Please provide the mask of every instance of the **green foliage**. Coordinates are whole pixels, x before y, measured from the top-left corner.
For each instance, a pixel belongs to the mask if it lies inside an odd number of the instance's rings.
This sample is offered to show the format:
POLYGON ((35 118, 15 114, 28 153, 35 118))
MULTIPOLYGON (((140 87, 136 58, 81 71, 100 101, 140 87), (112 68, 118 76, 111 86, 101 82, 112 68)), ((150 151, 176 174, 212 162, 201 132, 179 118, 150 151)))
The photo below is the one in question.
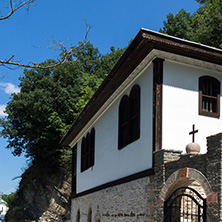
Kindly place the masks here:
POLYGON ((182 38, 220 48, 222 48, 222 2, 221 0, 197 0, 200 4, 199 9, 192 15, 184 10, 179 11, 175 16, 171 12, 167 17, 167 21, 165 21, 163 29, 160 29, 160 32, 182 38))
POLYGON ((51 71, 47 70, 25 70, 23 75, 20 79, 21 92, 17 94, 13 94, 6 108, 8 116, 0 121, 1 125, 3 128, 1 135, 8 139, 8 143, 7 148, 13 149, 13 155, 20 155, 21 153, 25 153, 26 157, 43 162, 50 160, 52 165, 56 162, 61 148, 59 147, 58 143, 65 131, 71 124, 76 114, 74 105, 77 101, 77 95, 80 93, 78 84, 79 66, 74 62, 72 61, 51 71))
POLYGON ((200 8, 197 12, 194 17, 193 22, 195 25, 195 35, 193 36, 193 40, 196 41, 209 45, 214 46, 220 48, 222 48, 222 34, 221 36, 222 30, 222 4, 221 0, 212 0, 212 3, 207 4, 203 7, 200 8))
POLYGON ((89 42, 79 42, 79 45, 76 47, 74 47, 75 49, 72 56, 76 59, 75 60, 79 62, 81 69, 80 67, 80 71, 85 72, 89 74, 95 73, 100 63, 100 61, 102 58, 102 56, 99 51, 98 48, 94 48, 92 44, 89 42))
POLYGON ((2 196, 2 200, 4 200, 7 204, 8 207, 11 205, 15 197, 15 193, 13 191, 11 194, 7 195, 8 194, 3 194, 2 196))
POLYGON ((10 221, 9 217, 11 217, 15 220, 12 221, 34 221, 28 219, 31 218, 31 214, 30 216, 27 212, 23 212, 26 211, 23 207, 18 204, 17 205, 18 197, 18 191, 13 193, 12 193, 8 195, 3 194, 2 197, 2 199, 6 202, 8 207, 9 207, 9 212, 8 210, 5 217, 5 221, 10 221))
MULTIPOLYGON (((118 49, 112 48, 110 53, 104 56, 100 54, 97 48, 94 48, 90 42, 85 42, 76 47, 69 61, 52 69, 40 69, 24 70, 23 75, 19 78, 21 91, 16 94, 12 94, 11 98, 6 107, 6 113, 9 115, 0 120, 0 126, 3 128, 0 135, 8 140, 7 148, 12 150, 12 154, 20 156, 22 153, 38 168, 44 169, 50 166, 53 167, 59 163, 70 162, 70 152, 66 148, 62 148, 58 145, 60 140, 84 107, 122 53, 124 49, 118 49)), ((47 66, 56 62, 53 60, 48 60, 41 64, 47 66)))
POLYGON ((159 30, 161 31, 160 32, 171 35, 181 38, 190 39, 193 33, 192 32, 192 27, 191 22, 192 24, 192 18, 190 14, 183 9, 182 8, 175 16, 171 13, 170 12, 168 16, 167 14, 167 21, 164 21, 164 28, 159 30))

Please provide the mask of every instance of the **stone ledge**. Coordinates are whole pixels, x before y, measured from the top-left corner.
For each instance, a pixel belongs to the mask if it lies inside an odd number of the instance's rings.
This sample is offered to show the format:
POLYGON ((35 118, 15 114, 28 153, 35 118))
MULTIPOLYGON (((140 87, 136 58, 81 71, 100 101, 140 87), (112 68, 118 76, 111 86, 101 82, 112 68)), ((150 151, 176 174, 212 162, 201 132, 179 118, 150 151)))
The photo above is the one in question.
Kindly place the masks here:
POLYGON ((156 153, 166 152, 167 153, 176 153, 180 154, 184 151, 179 150, 169 149, 164 149, 156 151, 152 152, 155 154, 156 153))

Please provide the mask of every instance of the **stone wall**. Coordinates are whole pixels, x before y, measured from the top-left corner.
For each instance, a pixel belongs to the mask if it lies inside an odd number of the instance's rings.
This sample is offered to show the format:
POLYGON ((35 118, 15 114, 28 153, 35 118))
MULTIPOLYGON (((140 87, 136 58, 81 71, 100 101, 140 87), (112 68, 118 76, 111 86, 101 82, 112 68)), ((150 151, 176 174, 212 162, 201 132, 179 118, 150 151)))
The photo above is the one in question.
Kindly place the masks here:
POLYGON ((150 178, 147 177, 112 187, 80 197, 78 197, 72 200, 72 214, 71 221, 74 222, 76 221, 78 209, 80 212, 80 221, 88 221, 88 216, 91 208, 92 212, 92 222, 97 220, 109 222, 120 221, 137 222, 141 222, 146 221, 147 200, 146 196, 148 188, 150 184, 150 178))
POLYGON ((222 221, 222 210, 221 205, 222 201, 222 134, 216 134, 218 135, 211 136, 207 138, 208 149, 206 154, 183 154, 178 151, 168 150, 163 150, 159 151, 154 154, 155 162, 155 187, 157 195, 156 198, 159 207, 156 210, 155 216, 156 215, 155 221, 159 221, 163 220, 163 204, 167 197, 176 189, 183 186, 190 186, 196 181, 199 185, 199 190, 204 190, 207 201, 207 221, 213 222, 217 222, 222 221))
POLYGON ((208 152, 207 151, 206 163, 207 167, 206 168, 206 176, 215 194, 214 196, 212 195, 208 197, 208 213, 212 219, 210 220, 213 222, 222 221, 222 135, 221 133, 207 138, 208 152), (217 199, 217 203, 214 202, 216 201, 211 201, 212 197, 214 197, 215 195, 217 199))

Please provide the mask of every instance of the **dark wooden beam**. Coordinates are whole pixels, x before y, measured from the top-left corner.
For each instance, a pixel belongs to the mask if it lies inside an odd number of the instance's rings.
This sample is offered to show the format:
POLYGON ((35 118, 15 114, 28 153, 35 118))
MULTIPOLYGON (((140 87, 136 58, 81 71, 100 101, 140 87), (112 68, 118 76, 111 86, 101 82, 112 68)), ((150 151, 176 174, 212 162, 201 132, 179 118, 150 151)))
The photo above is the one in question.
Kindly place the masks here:
POLYGON ((77 165, 76 167, 77 163, 77 143, 72 149, 72 193, 76 193, 76 173, 77 175, 76 169, 77 171, 77 165))
POLYGON ((153 60, 153 151, 157 151, 162 149, 162 103, 163 85, 163 61, 165 60, 158 58, 157 58, 153 60))

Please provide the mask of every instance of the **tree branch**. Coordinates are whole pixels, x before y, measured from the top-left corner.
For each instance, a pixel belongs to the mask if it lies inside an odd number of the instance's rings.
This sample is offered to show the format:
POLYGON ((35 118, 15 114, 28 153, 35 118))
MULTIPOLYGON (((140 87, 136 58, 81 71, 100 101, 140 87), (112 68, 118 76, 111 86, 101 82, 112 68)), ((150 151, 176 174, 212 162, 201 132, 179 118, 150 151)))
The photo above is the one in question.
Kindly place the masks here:
POLYGON ((10 11, 9 12, 6 16, 0 16, 0 21, 3 20, 5 20, 11 17, 16 11, 22 7, 26 6, 30 7, 31 5, 35 0, 30 0, 22 1, 16 6, 14 1, 12 0, 10 0, 9 4, 7 4, 10 11))
POLYGON ((89 24, 88 23, 84 16, 82 14, 82 17, 85 23, 86 29, 85 37, 84 38, 84 42, 86 42, 88 37, 89 31, 91 30, 92 26, 89 24))
MULTIPOLYGON (((60 55, 61 60, 53 65, 45 66, 38 65, 38 64, 34 62, 30 62, 27 64, 19 62, 14 61, 14 59, 17 54, 12 55, 9 59, 3 60, 0 59, 0 66, 4 66, 10 69, 16 69, 11 66, 17 67, 30 68, 39 68, 46 69, 53 68, 64 63, 72 57, 73 57, 73 53, 77 48, 81 48, 87 40, 88 35, 90 30, 92 26, 88 24, 86 19, 82 16, 85 23, 86 28, 86 32, 84 38, 84 40, 79 42, 77 46, 71 47, 68 51, 66 48, 63 44, 63 43, 57 40, 48 40, 53 44, 50 46, 40 47, 43 48, 49 48, 58 49, 62 52, 60 55)), ((7 6, 10 10, 10 12, 5 16, 0 15, 0 21, 3 20, 10 18, 16 11, 25 6, 26 6, 30 7, 32 3, 36 1, 37 0, 20 0, 20 4, 16 5, 15 0, 11 0, 7 3, 2 0, 7 6)))
POLYGON ((53 64, 54 65, 44 66, 38 65, 37 63, 33 62, 31 62, 27 64, 22 63, 13 61, 12 59, 16 56, 16 54, 11 56, 8 60, 0 60, 0 65, 2 66, 6 66, 8 68, 9 68, 8 66, 10 65, 26 68, 37 68, 48 69, 53 68, 64 63, 65 63, 72 53, 73 49, 73 48, 70 49, 63 52, 63 59, 57 63, 53 64))

